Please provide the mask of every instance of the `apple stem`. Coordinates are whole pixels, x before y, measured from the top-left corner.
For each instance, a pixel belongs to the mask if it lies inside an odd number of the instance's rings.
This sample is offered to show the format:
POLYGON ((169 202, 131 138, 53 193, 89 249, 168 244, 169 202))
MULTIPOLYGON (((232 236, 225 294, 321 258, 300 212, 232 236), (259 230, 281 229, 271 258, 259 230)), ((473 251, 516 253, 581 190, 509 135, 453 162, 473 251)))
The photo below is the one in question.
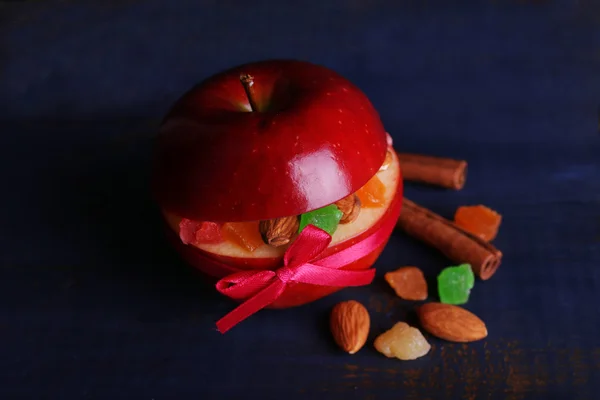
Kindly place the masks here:
POLYGON ((240 80, 243 86, 251 107, 251 111, 258 112, 258 107, 256 101, 254 89, 254 77, 248 74, 240 74, 240 80))

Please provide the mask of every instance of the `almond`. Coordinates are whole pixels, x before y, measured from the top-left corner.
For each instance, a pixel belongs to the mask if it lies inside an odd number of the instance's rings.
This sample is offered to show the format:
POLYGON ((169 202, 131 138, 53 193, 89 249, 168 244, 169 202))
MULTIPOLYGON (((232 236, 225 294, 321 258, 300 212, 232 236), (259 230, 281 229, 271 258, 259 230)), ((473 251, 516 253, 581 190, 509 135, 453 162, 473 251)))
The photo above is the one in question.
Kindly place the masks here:
POLYGON ((261 221, 259 224, 259 229, 264 242, 274 247, 282 246, 288 244, 297 232, 299 227, 299 223, 297 215, 290 217, 284 217, 261 221))
POLYGON ((350 354, 354 354, 362 348, 366 342, 370 327, 370 317, 366 308, 360 303, 353 300, 339 303, 333 308, 330 317, 330 327, 334 340, 339 347, 350 354))
POLYGON ((357 219, 360 213, 361 206, 361 202, 356 194, 352 194, 334 203, 343 214, 342 218, 340 219, 340 223, 343 224, 351 223, 357 219))
POLYGON ((455 342, 470 342, 479 340, 487 337, 488 332, 485 324, 481 319, 466 309, 454 305, 439 303, 428 303, 418 308, 417 313, 423 328, 432 335, 445 340, 455 342))

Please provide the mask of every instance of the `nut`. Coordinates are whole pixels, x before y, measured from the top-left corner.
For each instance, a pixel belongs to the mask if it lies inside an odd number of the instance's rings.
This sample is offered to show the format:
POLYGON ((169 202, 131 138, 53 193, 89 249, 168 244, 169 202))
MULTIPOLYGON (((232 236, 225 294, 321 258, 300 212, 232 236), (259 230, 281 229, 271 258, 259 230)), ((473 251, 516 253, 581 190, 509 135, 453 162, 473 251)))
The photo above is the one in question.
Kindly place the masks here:
POLYGON ((360 303, 353 300, 338 303, 333 309, 330 316, 330 327, 334 340, 339 347, 350 354, 354 354, 362 348, 366 342, 370 327, 370 317, 366 308, 360 303))
POLYGON ((487 337, 488 332, 485 324, 481 319, 466 309, 454 305, 439 303, 427 303, 418 308, 417 313, 423 328, 432 335, 445 340, 455 342, 470 342, 479 340, 487 337))
POLYGON ((259 229, 264 242, 274 247, 282 246, 288 244, 297 232, 299 227, 299 223, 297 215, 290 217, 284 217, 261 221, 259 224, 259 229))
POLYGON ((343 224, 351 223, 357 219, 360 213, 361 207, 361 202, 356 194, 352 194, 334 203, 343 214, 342 218, 340 219, 340 223, 343 224))

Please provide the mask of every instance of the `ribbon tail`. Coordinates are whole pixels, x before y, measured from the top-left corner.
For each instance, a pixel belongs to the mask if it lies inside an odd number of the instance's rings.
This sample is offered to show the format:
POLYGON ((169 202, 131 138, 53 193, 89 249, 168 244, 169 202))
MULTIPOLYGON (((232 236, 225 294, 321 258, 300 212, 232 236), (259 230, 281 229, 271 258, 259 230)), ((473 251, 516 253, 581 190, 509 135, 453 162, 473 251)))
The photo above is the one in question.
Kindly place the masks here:
POLYGON ((251 297, 219 320, 216 324, 218 331, 223 334, 242 321, 260 310, 273 303, 283 292, 285 290, 286 284, 276 278, 271 284, 263 289, 255 295, 251 297))
POLYGON ((367 285, 371 283, 375 276, 375 269, 369 269, 367 270, 359 270, 355 271, 341 270, 330 270, 327 276, 322 278, 320 285, 326 286, 347 287, 354 287, 367 285))
POLYGON ((323 286, 342 287, 346 287, 361 286, 370 284, 374 278, 375 274, 375 269, 359 270, 348 270, 334 269, 312 264, 305 264, 303 269, 297 271, 294 277, 294 281, 298 282, 323 286))

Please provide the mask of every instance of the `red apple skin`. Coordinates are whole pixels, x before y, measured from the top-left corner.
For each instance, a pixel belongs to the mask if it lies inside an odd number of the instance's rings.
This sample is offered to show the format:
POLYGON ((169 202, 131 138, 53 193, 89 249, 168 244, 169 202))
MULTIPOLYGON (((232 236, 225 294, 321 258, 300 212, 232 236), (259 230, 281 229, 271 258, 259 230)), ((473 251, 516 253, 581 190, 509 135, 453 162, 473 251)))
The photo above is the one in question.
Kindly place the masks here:
MULTIPOLYGON (((281 262, 281 258, 240 258, 221 256, 209 253, 190 245, 184 245, 170 227, 167 227, 170 240, 175 248, 187 263, 206 273, 205 257, 219 261, 239 270, 264 269, 275 269, 281 262)), ((342 289, 338 287, 331 287, 300 283, 291 283, 280 297, 267 308, 288 308, 302 305, 312 302, 342 289)), ((386 212, 374 225, 360 235, 327 249, 322 257, 324 257, 347 248, 371 234, 385 222, 391 219, 397 220, 401 209, 403 193, 402 179, 399 175, 397 191, 386 212)), ((343 269, 352 270, 359 270, 371 268, 383 250, 389 239, 390 233, 384 243, 360 259, 348 265, 343 269)), ((230 273, 225 272, 216 278, 222 278, 230 273)))
POLYGON ((358 190, 377 172, 385 157, 387 145, 386 133, 378 114, 366 95, 348 80, 328 68, 301 61, 285 60, 269 60, 243 65, 215 75, 193 88, 177 101, 163 121, 157 139, 153 167, 153 192, 158 203, 164 210, 188 219, 220 222, 260 220, 299 214, 328 205, 358 190), (259 111, 251 112, 249 102, 240 80, 240 74, 252 74, 259 111))

